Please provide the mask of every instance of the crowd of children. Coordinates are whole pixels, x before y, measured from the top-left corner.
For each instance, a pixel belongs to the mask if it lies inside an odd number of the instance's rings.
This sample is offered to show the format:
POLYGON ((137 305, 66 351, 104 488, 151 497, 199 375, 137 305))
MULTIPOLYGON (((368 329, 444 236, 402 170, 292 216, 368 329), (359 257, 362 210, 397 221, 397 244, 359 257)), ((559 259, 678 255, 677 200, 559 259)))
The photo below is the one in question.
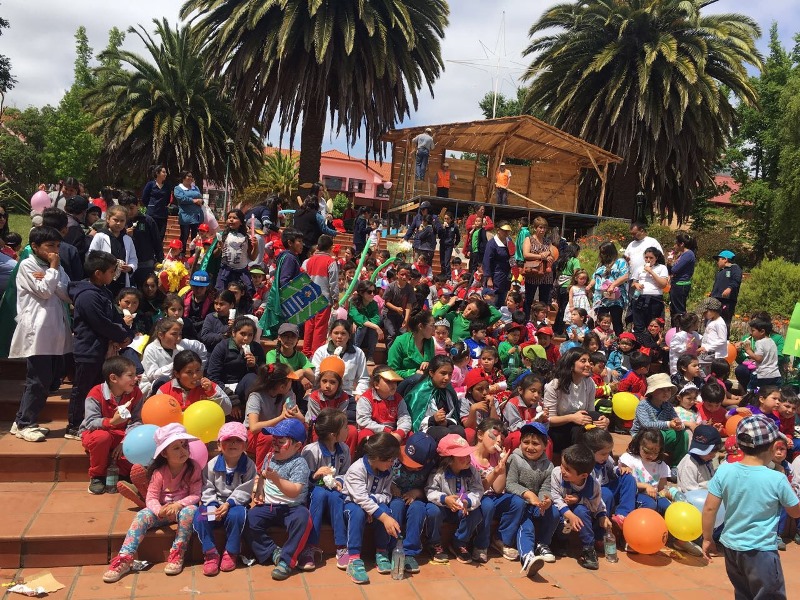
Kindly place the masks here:
MULTIPOLYGON (((479 270, 462 271, 460 258, 453 256, 448 275, 434 275, 426 252, 412 264, 375 251, 359 273, 352 248, 340 259, 330 236, 321 235, 315 253, 302 264, 303 234, 284 228, 279 243, 265 248, 240 210, 229 210, 222 233, 198 232, 190 264, 176 244, 163 261, 187 267, 185 280, 138 273, 135 248, 125 226, 130 213, 109 208, 107 229, 95 236, 83 266, 86 280, 70 281, 59 261, 60 232, 45 225, 31 230, 29 256, 22 261, 15 279, 18 317, 10 356, 28 359, 28 380, 11 433, 27 441, 44 441, 49 432, 37 423, 48 394, 68 374, 73 384, 66 437, 80 440, 89 455, 89 492, 103 494, 108 466, 115 463, 123 480, 118 489, 141 508, 103 580, 116 581, 131 569, 136 550, 148 528, 177 522, 177 534, 164 572, 180 573, 188 540, 195 531, 203 547, 205 576, 235 569, 245 544, 259 564, 271 563, 276 581, 318 565, 321 523, 332 523, 337 565, 356 583, 369 582, 362 541, 367 525, 373 530, 376 571, 389 574, 393 545, 403 543, 406 572, 419 572, 418 556, 427 550, 431 561, 486 562, 491 548, 532 575, 565 551, 569 532, 577 532, 580 566, 599 569, 597 551, 609 531, 620 540, 626 515, 642 506, 662 513, 686 491, 708 489, 707 512, 741 493, 732 467, 715 468, 723 443, 728 455, 721 462, 766 465, 783 476, 784 487, 770 473, 764 494, 774 492, 784 508, 762 516, 773 537, 752 549, 753 537, 741 532, 736 511, 726 513, 726 527, 692 543, 670 540, 676 548, 700 556, 721 539, 727 560, 742 563, 741 553, 782 547, 799 509, 785 491, 794 478, 791 460, 800 443, 795 430, 800 399, 791 387, 783 386, 779 346, 768 315, 758 314, 749 323, 750 334, 736 344, 738 389, 731 386, 727 327, 718 299, 704 301, 702 336, 697 314, 672 315, 672 331, 640 306, 637 333, 614 333, 612 314, 589 301, 587 271, 575 268, 566 287, 565 340, 558 345, 545 303, 532 303, 530 319, 523 311, 523 286, 514 284, 500 303, 479 270), (228 422, 219 431, 216 452, 206 464, 194 463, 187 444, 194 439, 178 424, 163 426, 155 435, 157 449, 148 468, 126 461, 122 441, 141 421, 142 406, 150 395, 171 395, 182 410, 204 398, 220 404, 228 422), (273 286, 284 287, 303 270, 313 279, 330 306, 300 327, 287 322, 272 330, 276 346, 265 353, 259 317, 272 310, 273 286), (622 391, 640 399, 633 420, 615 416, 613 396, 622 391), (632 435, 627 451, 615 461, 611 431, 632 435), (388 365, 374 365, 377 341, 388 345, 388 365), (456 527, 447 553, 440 528, 445 521, 456 527), (215 548, 213 528, 225 526, 225 549, 215 548), (273 526, 286 529, 286 541, 279 547, 271 535, 273 526), (730 418, 742 419, 737 430, 727 426, 730 418), (548 392, 565 400, 545 402, 548 392), (352 284, 352 296, 339 297, 352 284)), ((481 252, 481 228, 468 242, 471 252, 481 252)), ((657 288, 663 278, 658 263, 652 269, 657 288)))

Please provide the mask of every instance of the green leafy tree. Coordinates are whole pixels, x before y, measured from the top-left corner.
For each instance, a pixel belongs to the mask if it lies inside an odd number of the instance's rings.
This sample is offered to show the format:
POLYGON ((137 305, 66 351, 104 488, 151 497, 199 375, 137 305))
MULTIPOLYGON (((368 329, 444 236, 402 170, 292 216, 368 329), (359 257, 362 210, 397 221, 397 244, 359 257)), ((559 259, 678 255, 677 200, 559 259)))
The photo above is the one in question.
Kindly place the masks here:
POLYGON ((291 198, 294 191, 298 190, 298 162, 296 157, 280 152, 276 152, 265 157, 257 182, 244 189, 239 197, 243 206, 251 206, 262 201, 271 194, 277 194, 284 198, 291 198))
MULTIPOLYGON (((10 60, 7 56, 0 54, 0 115, 3 115, 3 103, 6 93, 12 89, 17 81, 11 74, 11 65, 10 60)), ((0 35, 2 35, 2 30, 9 27, 9 21, 0 17, 0 35)))
POLYGON ((75 85, 85 90, 91 88, 95 81, 95 78, 90 65, 93 55, 93 49, 89 46, 87 33, 85 26, 80 26, 76 32, 75 36, 76 44, 76 56, 74 64, 74 85, 75 85))
POLYGON ((257 122, 266 130, 277 120, 282 134, 288 131, 292 145, 299 125, 301 148, 299 175, 302 184, 319 180, 322 141, 327 123, 337 135, 342 132, 351 145, 363 134, 367 151, 381 157, 384 149, 379 136, 418 106, 418 93, 425 84, 431 93, 443 66, 440 45, 449 12, 446 0, 342 0, 323 2, 319 0, 188 0, 182 7, 181 18, 194 20, 198 37, 207 43, 216 75, 225 74, 231 83, 234 109, 243 119, 244 131, 257 122))
MULTIPOLYGON (((226 140, 236 137, 237 121, 221 81, 207 75, 207 55, 198 36, 193 35, 190 27, 171 27, 165 18, 155 22, 155 39, 141 26, 127 29, 143 43, 147 53, 146 57, 120 48, 109 48, 100 55, 101 66, 97 70, 98 84, 85 95, 84 102, 92 117, 89 129, 103 139, 103 169, 112 176, 128 172, 144 175, 151 164, 164 164, 173 175, 184 169, 193 171, 194 176, 224 182, 227 156, 226 140)), ((237 138, 230 155, 230 173, 233 184, 240 188, 255 179, 262 164, 262 149, 260 137, 253 129, 237 138)))
POLYGON ((779 141, 781 148, 779 163, 778 188, 775 203, 773 224, 770 237, 777 252, 795 261, 800 261, 800 230, 797 226, 797 220, 800 213, 800 131, 797 126, 800 121, 800 65, 795 65, 781 94, 781 103, 783 107, 783 114, 779 127, 779 141))
MULTIPOLYGON (((712 180, 714 168, 737 123, 734 101, 753 105, 757 93, 747 75, 746 64, 760 69, 762 61, 754 42, 761 30, 751 18, 736 14, 700 15, 708 0, 580 0, 551 7, 530 29, 531 42, 524 54, 534 57, 523 78, 531 83, 525 107, 541 110, 550 123, 625 158, 624 162, 610 172, 606 211, 617 216, 631 217, 637 192, 643 190, 654 207, 671 217, 675 212, 680 222, 688 216, 694 194, 712 180)), ((592 175, 591 193, 582 198, 582 211, 597 210, 597 179, 592 175)))
POLYGON ((4 125, 0 129, 0 169, 14 193, 28 199, 36 190, 37 184, 55 180, 55 174, 48 170, 46 163, 42 160, 48 135, 56 110, 49 106, 40 109, 31 107, 21 111, 15 108, 8 108, 5 113, 4 125))

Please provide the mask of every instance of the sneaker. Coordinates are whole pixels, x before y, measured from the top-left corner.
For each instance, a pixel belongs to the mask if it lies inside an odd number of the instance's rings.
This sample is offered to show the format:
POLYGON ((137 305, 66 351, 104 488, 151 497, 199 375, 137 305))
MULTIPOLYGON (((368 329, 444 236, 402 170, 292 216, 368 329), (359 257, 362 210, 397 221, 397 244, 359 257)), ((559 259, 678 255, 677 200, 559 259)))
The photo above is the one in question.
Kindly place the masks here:
POLYGON ((185 548, 182 543, 173 547, 170 552, 168 558, 167 563, 164 568, 164 573, 171 576, 180 574, 182 572, 184 564, 184 554, 185 548))
POLYGON ((297 569, 301 571, 311 572, 315 570, 316 566, 314 555, 313 551, 306 547, 298 556, 297 569))
MULTIPOLYGON (((32 424, 28 428, 37 430, 45 436, 50 433, 50 428, 42 427, 37 424, 32 424)), ((13 422, 10 430, 10 434, 19 437, 17 434, 20 429, 15 421, 13 422)))
POLYGON ((204 559, 202 572, 204 576, 214 576, 218 574, 220 570, 220 556, 217 550, 215 549, 204 554, 204 559))
POLYGON ((367 574, 363 560, 359 559, 355 559, 348 562, 347 573, 355 584, 362 584, 369 583, 369 578, 367 574))
POLYGON ((287 565, 285 561, 279 560, 276 564, 271 573, 272 580, 282 581, 287 579, 291 574, 291 568, 287 565))
POLYGON ((529 552, 522 557, 522 564, 521 573, 527 576, 535 575, 544 566, 545 560, 541 555, 537 556, 533 552, 529 552))
MULTIPOLYGON (((703 555, 702 549, 696 544, 692 542, 688 542, 679 540, 673 540, 672 547, 676 550, 683 552, 691 556, 698 557, 702 557, 703 555)), ((784 547, 785 550, 785 544, 784 547)))
POLYGON ((349 557, 348 552, 346 548, 337 548, 336 553, 336 566, 341 570, 346 570, 348 566, 349 562, 349 557))
POLYGON ((280 560, 281 547, 276 547, 274 551, 273 552, 272 558, 273 564, 277 566, 279 564, 280 560))
POLYGON ((19 429, 15 422, 10 432, 20 439, 31 442, 40 442, 45 441, 45 435, 35 427, 31 426, 19 429))
POLYGON ((420 569, 419 564, 414 556, 405 555, 404 570, 413 574, 419 573, 420 569))
POLYGON ((105 478, 99 477, 92 477, 89 484, 88 489, 88 493, 95 495, 102 495, 105 491, 105 478))
POLYGON ((778 537, 777 544, 778 550, 781 551, 785 551, 787 550, 787 546, 784 540, 780 537, 778 537))
POLYGON ((498 551, 505 559, 510 561, 514 561, 519 559, 519 552, 515 548, 507 546, 503 543, 501 539, 495 538, 492 542, 492 547, 498 551))
POLYGON ((118 581, 131 570, 133 560, 133 556, 123 555, 117 555, 111 562, 108 570, 103 575, 103 581, 106 583, 114 583, 118 581))
POLYGON ((431 562, 439 564, 445 564, 449 563, 449 555, 444 550, 442 544, 431 544, 428 546, 428 550, 431 555, 431 562))
POLYGON ((618 527, 621 532, 622 532, 625 519, 625 517, 617 514, 616 514, 611 517, 611 519, 612 523, 618 527))
POLYGON ((475 547, 472 553, 472 559, 476 562, 484 564, 488 562, 488 549, 484 549, 475 547))
POLYGON ((117 490, 120 495, 133 503, 138 508, 145 508, 146 504, 144 499, 133 484, 125 481, 118 481, 117 486, 117 490))
POLYGON ((537 544, 535 551, 536 555, 542 557, 545 563, 556 563, 556 556, 547 544, 537 544))
POLYGON ((79 429, 76 427, 67 427, 67 428, 64 434, 64 438, 74 440, 80 441, 81 437, 79 433, 79 429))
POLYGON ((465 564, 470 564, 472 561, 472 557, 466 545, 455 540, 454 540, 450 547, 451 552, 455 555, 458 561, 465 564))
POLYGON ((377 570, 379 574, 387 574, 391 573, 392 569, 392 563, 388 555, 384 552, 376 552, 375 558, 375 562, 377 570))
POLYGON ((794 541, 796 544, 800 544, 800 531, 799 531, 795 534, 794 541))
POLYGON ((593 546, 584 546, 582 553, 578 560, 580 566, 590 570, 599 570, 599 564, 597 554, 593 546))
POLYGON ((31 426, 41 432, 42 434, 46 436, 50 433, 50 429, 45 427, 40 426, 38 423, 35 423, 31 426))
POLYGON ((236 563, 238 556, 237 554, 231 554, 225 551, 222 556, 220 564, 220 570, 223 572, 228 572, 236 570, 236 563))
POLYGON ((149 479, 147 474, 147 470, 143 465, 134 464, 131 469, 130 474, 130 480, 135 487, 140 497, 144 498, 146 497, 149 485, 149 479))

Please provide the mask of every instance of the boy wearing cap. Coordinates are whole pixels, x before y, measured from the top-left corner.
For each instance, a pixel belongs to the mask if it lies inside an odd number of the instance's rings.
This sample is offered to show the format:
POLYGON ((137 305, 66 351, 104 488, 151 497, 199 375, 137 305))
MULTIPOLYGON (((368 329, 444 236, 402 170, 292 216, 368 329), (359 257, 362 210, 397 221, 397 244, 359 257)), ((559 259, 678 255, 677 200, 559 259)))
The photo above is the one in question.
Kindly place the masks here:
POLYGON ((203 574, 207 576, 216 575, 220 570, 224 572, 233 571, 236 567, 236 561, 241 548, 241 535, 246 521, 247 509, 250 504, 256 472, 256 465, 245 453, 247 442, 247 430, 243 423, 230 422, 223 425, 219 431, 217 441, 220 454, 208 462, 203 469, 203 487, 201 495, 201 508, 195 513, 194 528, 201 542, 204 556, 203 574), (213 532, 214 527, 224 524, 226 534, 225 551, 221 558, 215 546, 213 532))
POLYGON ((545 349, 547 361, 554 365, 557 363, 561 356, 559 348, 553 342, 554 333, 552 327, 548 326, 538 328, 535 335, 539 345, 545 349))
POLYGON ((267 275, 261 266, 252 266, 249 270, 254 289, 253 299, 254 315, 260 317, 263 313, 266 307, 266 303, 269 287, 266 283, 267 275))
POLYGON ((519 346, 524 326, 512 323, 506 327, 506 339, 498 344, 498 352, 500 360, 504 373, 508 370, 515 370, 521 367, 521 350, 519 346))
POLYGON ((718 299, 711 298, 706 301, 704 316, 706 320, 706 326, 701 341, 701 345, 698 349, 698 354, 702 355, 704 354, 711 355, 715 358, 726 358, 728 353, 728 326, 724 319, 721 317, 722 305, 718 299))
POLYGON ((278 329, 277 343, 275 348, 267 352, 266 357, 266 364, 273 364, 282 363, 288 365, 295 374, 298 380, 304 378, 312 384, 315 380, 313 365, 306 355, 301 352, 297 351, 296 347, 299 340, 299 326, 289 323, 282 323, 278 329))
POLYGON ((522 521, 517 536, 517 546, 522 564, 522 572, 530 576, 540 570, 544 562, 555 563, 555 556, 549 547, 560 518, 551 498, 551 481, 553 465, 544 453, 549 439, 546 425, 542 423, 529 423, 520 428, 520 445, 509 456, 507 467, 506 490, 510 493, 519 495, 528 505, 526 514, 522 521))
POLYGON ((742 280, 742 272, 741 267, 731 262, 736 256, 731 250, 724 250, 713 258, 716 258, 718 271, 715 276, 715 279, 710 296, 721 303, 721 313, 725 322, 728 328, 732 317, 735 313, 735 309, 742 280))
POLYGON ((711 425, 698 425, 694 430, 688 454, 679 462, 677 469, 677 485, 683 493, 707 487, 715 472, 715 468, 712 462, 716 457, 718 452, 722 447, 722 439, 716 428, 711 425))
MULTIPOLYGON (((422 551, 421 535, 426 522, 430 519, 434 519, 439 510, 435 504, 428 502, 425 493, 425 485, 430 474, 437 464, 436 441, 426 433, 416 432, 407 438, 405 446, 401 447, 400 459, 393 469, 393 480, 391 488, 393 498, 389 504, 391 512, 395 516, 404 534, 403 546, 405 553, 405 570, 414 573, 419 573, 419 566, 416 558, 422 551)), ((450 560, 444 551, 438 553, 434 552, 431 560, 435 563, 445 563, 450 560)))
POLYGON ((248 535, 255 558, 259 563, 264 564, 271 560, 275 566, 271 574, 272 578, 279 581, 287 579, 295 566, 313 528, 311 517, 306 505, 307 488, 311 473, 307 461, 299 454, 307 435, 305 427, 300 419, 289 418, 263 430, 265 434, 272 435, 273 451, 268 454, 256 479, 254 499, 256 505, 248 512, 247 519, 248 535), (268 529, 277 525, 286 529, 287 537, 283 546, 279 547, 271 537, 268 529))
POLYGON ((209 288, 211 281, 209 273, 202 270, 198 270, 193 273, 189 281, 190 291, 185 295, 183 300, 184 306, 184 318, 190 318, 196 329, 201 329, 206 316, 212 311, 213 305, 213 295, 209 293, 209 288))
POLYGON ((736 599, 755 598, 786 599, 784 578, 778 551, 777 525, 781 506, 791 518, 800 518, 800 503, 785 476, 766 467, 772 458, 774 445, 781 438, 775 423, 762 415, 753 415, 743 419, 737 426, 736 439, 744 456, 740 462, 722 464, 708 485, 709 492, 703 511, 703 553, 710 562, 712 553, 717 551, 713 536, 714 522, 721 503, 725 504, 725 525, 720 538, 728 576, 734 588, 736 599))
POLYGON ((613 380, 617 381, 625 376, 631 368, 630 361, 630 355, 638 346, 634 333, 628 332, 624 332, 617 338, 617 349, 610 352, 607 363, 607 367, 611 372, 613 380))

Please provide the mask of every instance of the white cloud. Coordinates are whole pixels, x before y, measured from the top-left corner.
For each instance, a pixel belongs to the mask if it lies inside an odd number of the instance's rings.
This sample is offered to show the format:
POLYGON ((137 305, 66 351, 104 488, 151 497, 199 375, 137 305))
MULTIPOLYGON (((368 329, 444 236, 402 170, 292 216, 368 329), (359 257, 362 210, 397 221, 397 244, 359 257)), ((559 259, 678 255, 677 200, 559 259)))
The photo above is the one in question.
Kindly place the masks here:
MULTIPOLYGON (((74 59, 74 33, 81 24, 86 27, 91 47, 97 52, 106 46, 108 30, 114 26, 124 30, 131 25, 142 24, 151 29, 151 19, 165 17, 175 24, 183 0, 121 0, 99 3, 95 0, 30 0, 26 3, 7 0, 0 3, 0 13, 12 24, 0 38, 0 52, 10 57, 14 76, 20 81, 6 99, 7 105, 23 108, 32 105, 57 104, 64 91, 71 85, 74 59)), ((537 0, 451 0, 450 24, 442 44, 446 70, 434 86, 434 98, 425 90, 421 92, 418 110, 398 126, 413 124, 450 122, 482 118, 477 102, 492 88, 492 73, 451 62, 486 58, 482 44, 494 51, 505 10, 505 49, 499 50, 506 63, 527 63, 521 54, 527 44, 529 27, 553 1, 537 0)), ((800 30, 799 0, 772 0, 755 4, 750 0, 721 0, 707 9, 714 12, 738 12, 752 15, 765 32, 758 45, 764 54, 767 50, 767 35, 772 21, 778 21, 780 37, 786 47, 793 46, 792 36, 800 30)), ((505 94, 514 94, 513 80, 521 74, 522 66, 512 65, 516 70, 505 74, 500 89, 505 94)), ((135 51, 142 51, 141 43, 134 36, 128 35, 124 46, 135 51)), ((328 134, 324 143, 345 150, 343 140, 332 140, 328 134)), ((364 151, 362 146, 350 151, 357 156, 364 151)), ((271 141, 277 144, 277 129, 271 134, 271 141)))

